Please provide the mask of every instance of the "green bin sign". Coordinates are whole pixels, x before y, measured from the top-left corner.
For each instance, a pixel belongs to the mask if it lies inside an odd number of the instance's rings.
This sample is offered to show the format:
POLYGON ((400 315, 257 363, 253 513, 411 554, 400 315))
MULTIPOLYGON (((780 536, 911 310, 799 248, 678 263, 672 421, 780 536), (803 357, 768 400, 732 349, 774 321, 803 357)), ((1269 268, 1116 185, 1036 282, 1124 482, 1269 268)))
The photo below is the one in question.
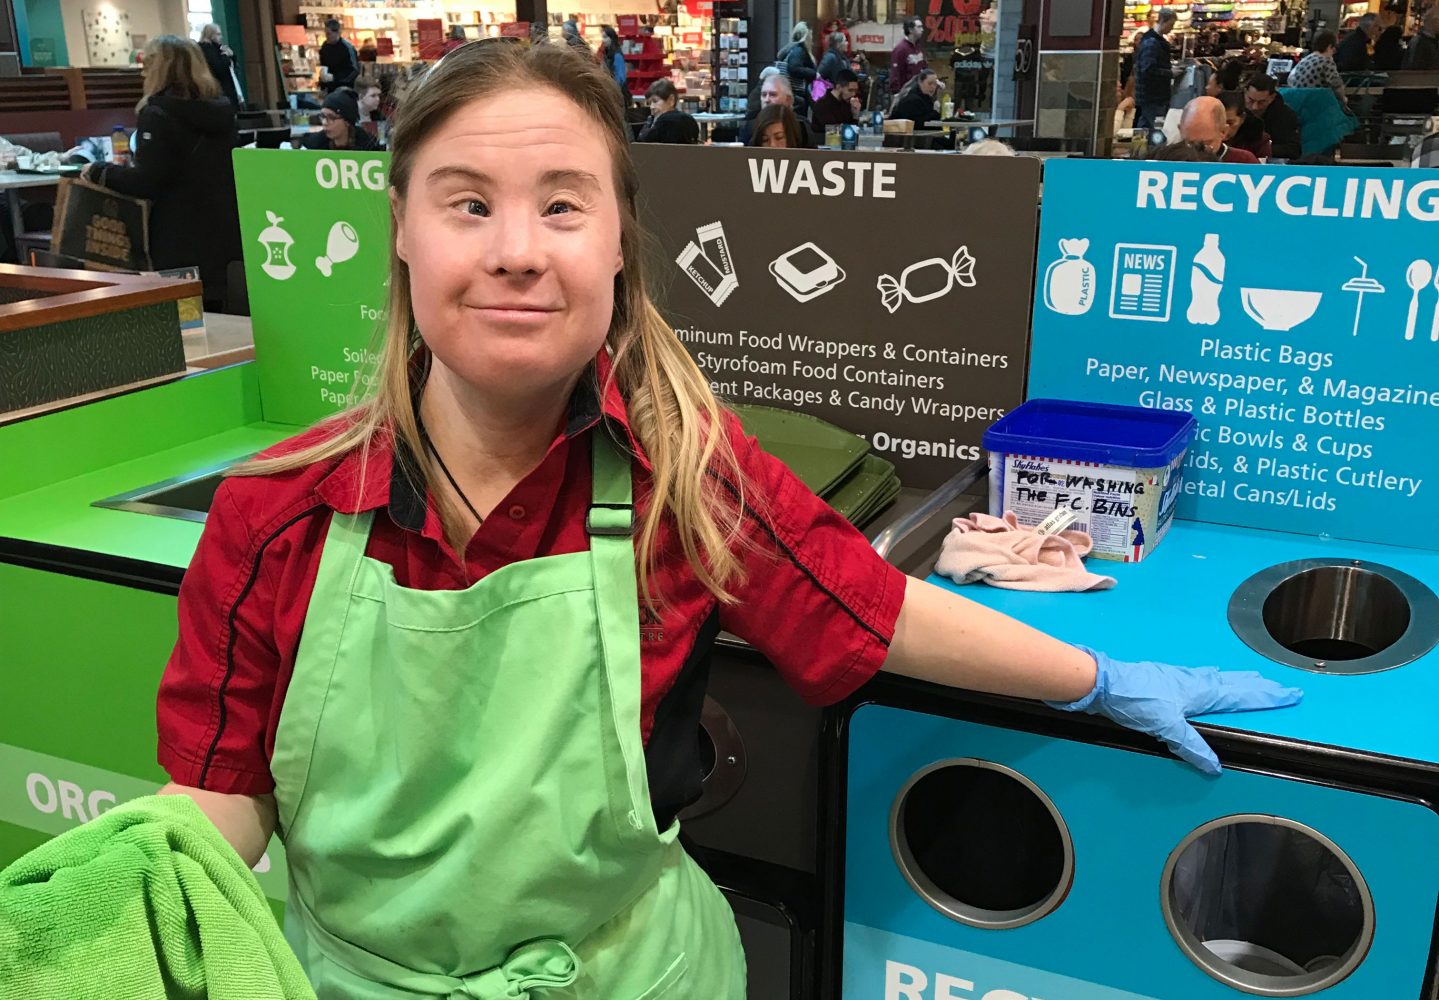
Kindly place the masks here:
POLYGON ((364 395, 374 367, 374 354, 385 317, 389 259, 388 154, 244 149, 234 152, 235 174, 263 412, 267 421, 305 426, 339 412, 364 395))

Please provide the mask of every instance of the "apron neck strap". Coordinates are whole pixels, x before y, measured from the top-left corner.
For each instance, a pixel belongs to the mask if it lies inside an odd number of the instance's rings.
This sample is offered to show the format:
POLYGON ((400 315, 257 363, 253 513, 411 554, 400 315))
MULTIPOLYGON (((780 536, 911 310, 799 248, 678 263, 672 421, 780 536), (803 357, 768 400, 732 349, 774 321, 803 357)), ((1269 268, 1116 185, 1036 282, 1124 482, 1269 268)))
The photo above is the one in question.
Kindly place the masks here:
POLYGON ((634 531, 634 514, 630 462, 611 439, 602 423, 591 432, 592 448, 592 502, 586 520, 587 533, 592 536, 632 536, 634 531))

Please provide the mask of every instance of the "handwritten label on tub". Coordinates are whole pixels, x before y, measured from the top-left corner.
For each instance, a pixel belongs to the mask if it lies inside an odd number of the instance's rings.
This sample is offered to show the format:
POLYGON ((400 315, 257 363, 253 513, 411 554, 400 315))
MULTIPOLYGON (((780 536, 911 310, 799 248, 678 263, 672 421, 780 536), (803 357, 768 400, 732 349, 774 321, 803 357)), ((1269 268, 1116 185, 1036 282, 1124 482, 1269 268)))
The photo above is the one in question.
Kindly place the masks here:
POLYGON ((1430 518, 1439 496, 1439 331, 1439 180, 1425 172, 1087 161, 1050 161, 1046 166, 1038 268, 1057 277, 1036 290, 1028 395, 1127 404, 1194 414, 1200 427, 1188 453, 1177 513, 1181 518, 1377 542, 1439 547, 1439 535, 1414 533, 1411 526, 1430 518), (1081 300, 1062 294, 1064 274, 1082 269, 1096 288, 1081 300))
POLYGON ((1116 468, 1097 469, 1093 466, 1048 459, 1013 456, 1008 459, 1004 481, 1004 510, 1016 512, 1022 524, 1037 524, 1056 509, 1066 508, 1077 516, 1067 529, 1089 533, 1097 549, 1121 555, 1134 544, 1132 526, 1138 514, 1138 502, 1148 489, 1158 489, 1158 484, 1138 477, 1135 470, 1116 468))

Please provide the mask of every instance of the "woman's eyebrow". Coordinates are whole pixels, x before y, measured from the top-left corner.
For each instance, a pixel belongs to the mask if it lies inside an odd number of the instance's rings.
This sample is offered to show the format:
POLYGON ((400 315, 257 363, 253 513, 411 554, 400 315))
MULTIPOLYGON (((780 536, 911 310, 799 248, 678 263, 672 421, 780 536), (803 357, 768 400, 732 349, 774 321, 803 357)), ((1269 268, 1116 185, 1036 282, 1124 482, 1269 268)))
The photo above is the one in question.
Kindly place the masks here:
MULTIPOLYGON (((544 186, 570 185, 581 188, 597 189, 601 187, 599 179, 591 172, 575 169, 551 169, 542 175, 539 182, 544 186)), ((477 185, 487 185, 492 183, 492 177, 467 165, 448 165, 435 168, 426 176, 426 183, 431 184, 453 179, 464 181, 477 185)))

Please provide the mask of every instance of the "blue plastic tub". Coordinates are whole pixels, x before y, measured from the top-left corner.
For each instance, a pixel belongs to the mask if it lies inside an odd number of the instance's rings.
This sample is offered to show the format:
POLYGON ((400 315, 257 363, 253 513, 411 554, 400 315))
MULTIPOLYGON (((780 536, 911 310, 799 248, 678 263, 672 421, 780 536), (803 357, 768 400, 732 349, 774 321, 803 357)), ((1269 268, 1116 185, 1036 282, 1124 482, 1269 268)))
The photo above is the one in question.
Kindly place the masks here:
POLYGON ((982 441, 990 460, 990 512, 997 516, 1012 510, 1022 525, 1036 526, 1058 508, 1065 507, 1076 515, 1069 529, 1086 531, 1094 540, 1093 556, 1136 563, 1152 552, 1169 528, 1181 486, 1183 457, 1197 427, 1193 415, 1128 406, 1033 398, 1004 416, 987 430, 982 441))

